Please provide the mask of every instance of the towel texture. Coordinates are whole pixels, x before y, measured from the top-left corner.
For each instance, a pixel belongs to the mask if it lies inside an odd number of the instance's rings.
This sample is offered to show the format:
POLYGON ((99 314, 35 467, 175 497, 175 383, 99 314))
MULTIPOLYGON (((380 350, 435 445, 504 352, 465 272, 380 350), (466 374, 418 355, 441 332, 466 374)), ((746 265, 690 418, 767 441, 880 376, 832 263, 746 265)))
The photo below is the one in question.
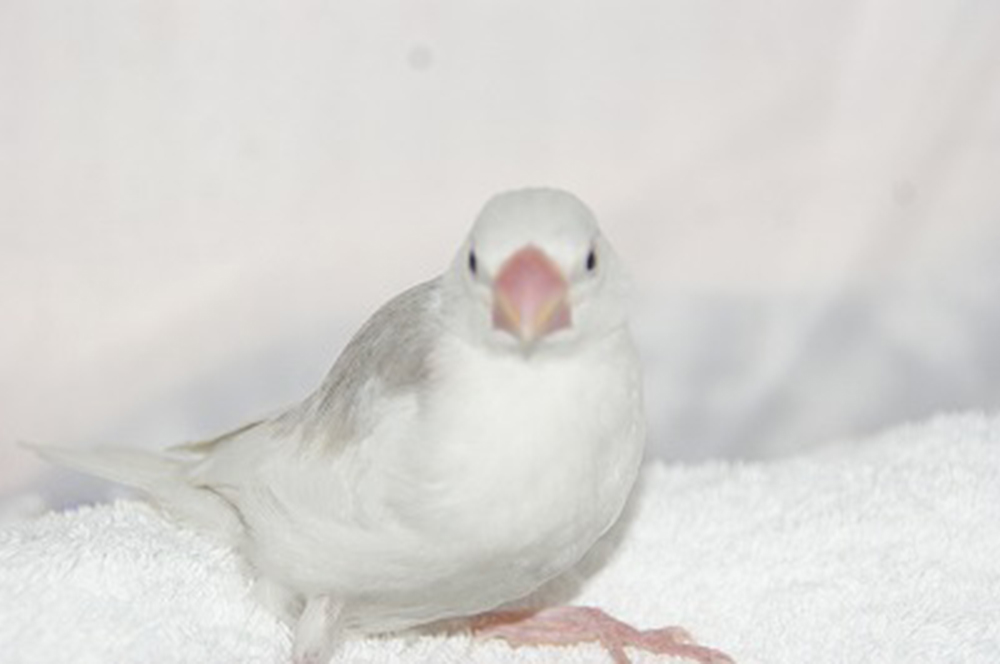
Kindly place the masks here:
MULTIPOLYGON (((642 628, 675 624, 689 629, 703 643, 723 650, 742 663, 905 662, 1000 662, 1000 418, 967 413, 899 428, 867 441, 845 442, 796 459, 760 464, 714 464, 672 467, 651 463, 625 519, 571 577, 558 580, 540 596, 547 601, 593 604, 642 628)), ((5 663, 268 663, 288 660, 289 632, 253 603, 238 557, 195 534, 178 528, 143 503, 125 501, 7 524, 0 531, 0 652, 5 663)), ((512 650, 500 642, 474 643, 464 634, 436 634, 350 641, 338 656, 337 662, 607 662, 596 646, 512 650)), ((637 663, 666 660, 634 652, 637 663)))

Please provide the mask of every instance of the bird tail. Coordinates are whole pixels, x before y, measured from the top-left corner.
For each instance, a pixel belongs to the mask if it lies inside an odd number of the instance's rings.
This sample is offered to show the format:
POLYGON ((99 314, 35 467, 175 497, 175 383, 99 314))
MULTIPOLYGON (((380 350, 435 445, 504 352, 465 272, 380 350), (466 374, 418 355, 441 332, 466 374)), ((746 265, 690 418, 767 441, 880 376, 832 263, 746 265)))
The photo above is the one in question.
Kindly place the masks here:
POLYGON ((80 449, 24 443, 24 445, 46 460, 56 465, 148 492, 164 482, 179 481, 183 464, 178 460, 148 451, 109 447, 80 449))
POLYGON ((239 512, 234 505, 209 487, 192 485, 187 478, 188 460, 150 451, 111 447, 80 449, 23 443, 27 447, 51 463, 139 490, 178 520, 231 542, 231 536, 240 531, 241 523, 239 512))

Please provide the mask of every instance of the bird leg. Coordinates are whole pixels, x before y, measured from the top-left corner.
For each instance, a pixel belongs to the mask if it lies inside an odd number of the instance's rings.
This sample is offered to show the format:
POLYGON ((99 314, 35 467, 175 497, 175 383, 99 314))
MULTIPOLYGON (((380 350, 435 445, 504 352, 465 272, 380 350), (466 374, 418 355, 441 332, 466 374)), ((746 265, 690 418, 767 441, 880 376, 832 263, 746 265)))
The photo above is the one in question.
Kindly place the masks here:
POLYGON ((294 664, 327 664, 332 656, 339 642, 340 632, 337 625, 343 604, 335 601, 328 595, 318 595, 308 599, 299 618, 294 630, 293 659, 294 664))
POLYGON ((631 647, 654 653, 692 659, 703 664, 733 664, 733 660, 722 652, 696 644, 686 631, 678 627, 670 627, 640 631, 612 617, 600 609, 589 607, 555 607, 538 611, 526 610, 498 611, 485 614, 473 618, 472 629, 477 638, 502 638, 513 647, 532 645, 567 645, 597 641, 604 647, 616 664, 631 664, 624 648, 631 647))

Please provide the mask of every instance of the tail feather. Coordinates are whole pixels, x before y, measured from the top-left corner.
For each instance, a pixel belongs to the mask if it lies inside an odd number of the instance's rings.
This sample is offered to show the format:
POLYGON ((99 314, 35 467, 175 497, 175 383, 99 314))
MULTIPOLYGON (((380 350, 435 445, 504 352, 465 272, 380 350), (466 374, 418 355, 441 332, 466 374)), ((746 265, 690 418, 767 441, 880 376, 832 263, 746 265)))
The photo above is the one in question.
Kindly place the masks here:
POLYGON ((210 487, 192 485, 186 476, 187 460, 150 451, 111 447, 78 449, 24 443, 24 445, 54 464, 140 490, 154 502, 180 521, 232 543, 237 534, 242 530, 242 518, 236 506, 210 487))
POLYGON ((82 449, 25 444, 43 458, 56 465, 145 491, 151 492, 157 486, 183 481, 181 472, 183 467, 179 460, 148 451, 109 447, 82 449))

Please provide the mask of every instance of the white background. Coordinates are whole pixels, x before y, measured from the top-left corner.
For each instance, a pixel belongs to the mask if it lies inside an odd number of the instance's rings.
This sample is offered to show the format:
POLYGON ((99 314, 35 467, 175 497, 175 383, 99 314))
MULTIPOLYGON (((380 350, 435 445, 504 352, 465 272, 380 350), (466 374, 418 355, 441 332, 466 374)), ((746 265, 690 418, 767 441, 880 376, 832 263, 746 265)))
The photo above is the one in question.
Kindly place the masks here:
POLYGON ((683 459, 772 456, 943 410, 996 407, 1000 397, 1000 3, 981 0, 579 2, 104 2, 0 1, 0 491, 9 494, 34 481, 41 470, 13 441, 160 446, 213 434, 300 398, 317 384, 352 331, 387 297, 443 270, 483 201, 499 190, 528 184, 571 188, 595 209, 638 284, 634 324, 647 364, 651 454, 683 459))

